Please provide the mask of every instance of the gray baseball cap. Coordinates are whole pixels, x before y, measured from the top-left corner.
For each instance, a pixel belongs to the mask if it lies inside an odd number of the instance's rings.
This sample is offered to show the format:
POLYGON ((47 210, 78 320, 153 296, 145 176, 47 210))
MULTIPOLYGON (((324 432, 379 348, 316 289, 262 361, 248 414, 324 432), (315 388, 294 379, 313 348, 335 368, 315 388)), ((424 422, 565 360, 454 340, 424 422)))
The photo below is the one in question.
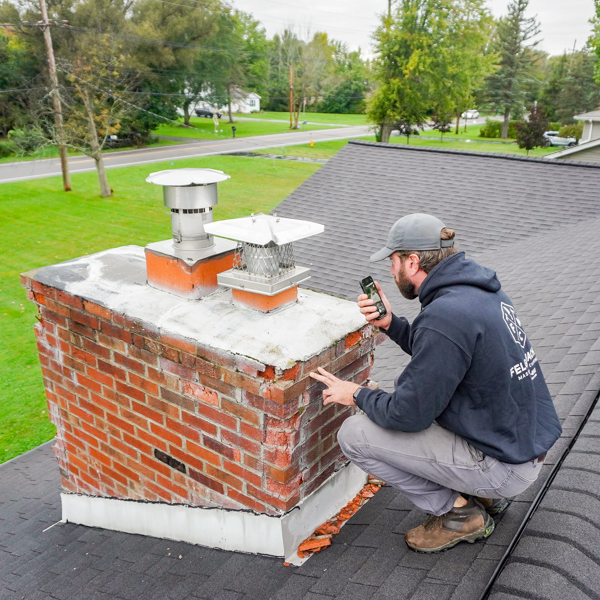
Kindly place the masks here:
POLYGON ((386 246, 371 256, 370 261, 374 262, 383 260, 396 251, 414 251, 437 250, 446 247, 454 247, 454 240, 440 240, 441 231, 445 226, 441 220, 431 215, 415 213, 403 217, 395 222, 389 233, 386 246))

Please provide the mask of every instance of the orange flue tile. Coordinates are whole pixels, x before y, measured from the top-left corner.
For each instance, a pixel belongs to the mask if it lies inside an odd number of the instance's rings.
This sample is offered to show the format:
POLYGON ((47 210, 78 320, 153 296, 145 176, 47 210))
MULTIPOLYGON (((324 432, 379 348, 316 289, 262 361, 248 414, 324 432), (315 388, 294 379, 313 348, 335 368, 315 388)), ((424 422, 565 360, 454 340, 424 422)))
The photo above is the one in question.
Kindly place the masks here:
POLYGON ((232 290, 234 302, 262 312, 269 312, 279 307, 297 300, 298 288, 297 286, 271 296, 262 295, 252 292, 234 289, 232 290))

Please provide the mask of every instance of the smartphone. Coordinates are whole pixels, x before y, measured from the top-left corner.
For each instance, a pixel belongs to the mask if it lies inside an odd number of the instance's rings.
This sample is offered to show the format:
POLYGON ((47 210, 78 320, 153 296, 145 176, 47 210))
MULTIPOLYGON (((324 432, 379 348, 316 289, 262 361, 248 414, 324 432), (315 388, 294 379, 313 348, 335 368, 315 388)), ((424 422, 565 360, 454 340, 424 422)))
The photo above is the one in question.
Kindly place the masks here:
POLYGON ((381 297, 378 292, 373 279, 370 275, 361 280, 360 284, 363 291, 369 298, 373 300, 376 307, 379 313, 379 316, 377 320, 381 319, 387 315, 387 311, 381 297))

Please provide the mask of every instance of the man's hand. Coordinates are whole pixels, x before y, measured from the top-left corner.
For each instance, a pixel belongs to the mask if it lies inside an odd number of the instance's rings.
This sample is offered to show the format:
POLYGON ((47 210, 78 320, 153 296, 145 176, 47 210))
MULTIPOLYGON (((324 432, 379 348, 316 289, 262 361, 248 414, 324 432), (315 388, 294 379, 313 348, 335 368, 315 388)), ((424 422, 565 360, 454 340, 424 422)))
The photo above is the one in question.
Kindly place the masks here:
POLYGON ((380 285, 375 281, 375 285, 387 311, 387 315, 381 319, 378 319, 379 313, 376 308, 373 300, 369 298, 365 293, 358 296, 357 303, 361 313, 363 314, 368 322, 380 328, 387 330, 391 324, 392 320, 392 312, 391 305, 382 291, 380 285))
POLYGON ((353 397, 354 392, 361 386, 352 382, 344 381, 336 377, 319 366, 318 368, 319 373, 310 372, 310 377, 319 381, 328 386, 328 389, 323 391, 323 404, 327 405, 331 403, 335 403, 347 406, 354 406, 355 404, 353 397))

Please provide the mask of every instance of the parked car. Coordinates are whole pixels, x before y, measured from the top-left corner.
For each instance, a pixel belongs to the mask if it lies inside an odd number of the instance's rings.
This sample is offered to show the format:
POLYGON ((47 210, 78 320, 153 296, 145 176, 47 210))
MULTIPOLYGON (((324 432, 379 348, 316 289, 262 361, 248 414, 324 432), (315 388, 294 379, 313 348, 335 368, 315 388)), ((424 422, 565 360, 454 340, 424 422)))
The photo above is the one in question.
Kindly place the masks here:
POLYGON ((471 109, 466 111, 462 113, 461 118, 466 119, 477 119, 479 116, 479 111, 475 109, 471 109))
POLYGON ((559 147, 567 147, 576 146, 577 142, 576 138, 572 137, 559 137, 559 131, 548 131, 543 134, 543 137, 547 139, 549 143, 549 145, 559 147))
MULTIPOLYGON (((194 112, 195 112, 198 117, 213 118, 214 113, 213 109, 200 108, 196 108, 194 112)), ((222 113, 218 111, 216 113, 218 118, 220 119, 222 117, 222 113)))

